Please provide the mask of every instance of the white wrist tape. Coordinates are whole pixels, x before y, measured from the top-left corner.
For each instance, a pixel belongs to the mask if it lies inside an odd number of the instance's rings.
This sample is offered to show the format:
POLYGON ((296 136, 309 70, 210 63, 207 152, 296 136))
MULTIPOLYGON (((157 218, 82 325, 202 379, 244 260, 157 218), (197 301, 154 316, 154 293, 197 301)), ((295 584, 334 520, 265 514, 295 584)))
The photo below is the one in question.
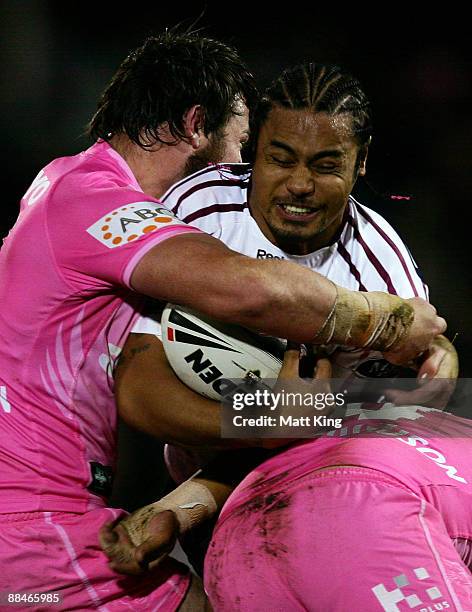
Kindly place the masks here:
POLYGON ((163 511, 170 510, 175 514, 179 525, 179 534, 182 534, 214 515, 217 510, 217 505, 211 492, 202 484, 189 480, 183 483, 169 494, 158 501, 141 508, 125 519, 122 523, 126 529, 131 540, 135 546, 140 545, 147 537, 147 527, 151 519, 163 511))
POLYGON ((158 511, 167 510, 171 510, 176 514, 180 529, 181 534, 187 531, 215 514, 217 510, 217 505, 213 496, 206 486, 191 480, 187 480, 169 494, 157 502, 151 505, 158 511))
POLYGON ((414 310, 407 301, 396 296, 381 292, 363 292, 349 291, 337 285, 337 296, 331 311, 322 327, 316 335, 314 340, 314 344, 334 344, 371 348, 384 352, 394 349, 407 337, 414 318, 414 310))

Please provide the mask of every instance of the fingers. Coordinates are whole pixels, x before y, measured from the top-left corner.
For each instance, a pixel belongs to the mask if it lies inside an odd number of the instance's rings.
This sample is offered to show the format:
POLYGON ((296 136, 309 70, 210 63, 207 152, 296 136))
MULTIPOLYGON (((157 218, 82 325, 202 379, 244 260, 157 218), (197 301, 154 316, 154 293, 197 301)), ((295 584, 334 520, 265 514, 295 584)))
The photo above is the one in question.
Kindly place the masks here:
POLYGON ((114 521, 104 524, 99 531, 99 541, 102 548, 109 557, 113 552, 116 546, 122 542, 132 544, 128 534, 119 523, 124 519, 121 517, 114 521))
POLYGON ((314 370, 313 377, 314 379, 321 380, 328 379, 332 378, 332 368, 331 363, 329 359, 325 357, 320 357, 322 358, 317 359, 314 370))
POLYGON ((407 299, 410 301, 410 302, 423 305, 431 309, 435 312, 436 312, 436 310, 435 306, 426 300, 426 299, 419 296, 418 296, 407 299))
POLYGON ((117 542, 118 538, 117 534, 113 530, 113 526, 114 528, 115 521, 104 524, 99 531, 99 539, 100 545, 105 551, 109 547, 114 545, 117 542))
POLYGON ((434 378, 438 373, 440 369, 442 363, 447 354, 446 350, 442 349, 436 349, 427 351, 427 355, 420 367, 418 373, 418 377, 419 382, 424 382, 428 379, 434 378))
POLYGON ((136 558, 139 563, 146 566, 153 561, 160 560, 171 551, 176 541, 179 529, 179 524, 176 515, 170 511, 164 511, 153 517, 149 522, 147 529, 149 536, 136 550, 136 558))
POLYGON ((145 539, 136 546, 131 539, 125 524, 133 522, 133 515, 104 525, 100 530, 99 535, 101 547, 109 559, 109 567, 119 573, 135 575, 140 574, 155 566, 172 550, 178 534, 179 526, 178 521, 174 513, 170 511, 162 511, 150 519, 146 526, 145 539))
POLYGON ((158 541, 154 538, 150 537, 135 550, 135 558, 140 567, 143 571, 149 568, 153 568, 171 552, 175 543, 175 537, 172 541, 162 542, 158 541))
POLYGON ((293 379, 298 378, 299 374, 299 369, 300 353, 301 349, 299 344, 288 342, 286 351, 285 351, 283 363, 279 375, 278 379, 293 379))
POLYGON ((447 329, 447 323, 445 319, 441 317, 437 317, 437 330, 436 335, 444 334, 447 329))
POLYGON ((100 531, 100 540, 103 551, 109 559, 109 567, 113 570, 120 573, 135 575, 142 573, 144 570, 137 561, 135 555, 135 548, 131 541, 125 528, 120 524, 113 527, 112 524, 106 524, 100 531))
POLYGON ((430 348, 426 353, 418 373, 418 384, 423 387, 426 383, 434 381, 435 385, 429 385, 428 389, 432 390, 437 387, 445 406, 455 388, 455 381, 459 372, 459 365, 457 353, 450 342, 445 337, 440 337, 435 340, 430 348), (439 380, 443 382, 438 383, 439 380))
MULTIPOLYGON (((286 351, 285 351, 283 363, 279 375, 279 379, 297 379, 300 375, 300 359, 304 356, 302 353, 302 345, 291 342, 288 342, 286 351)), ((313 373, 313 378, 318 379, 329 379, 332 375, 332 369, 330 360, 326 357, 324 352, 319 351, 319 355, 316 359, 315 365, 313 373)))
POLYGON ((430 407, 441 409, 446 407, 455 388, 455 381, 448 379, 440 379, 436 378, 429 381, 418 389, 411 391, 404 391, 396 389, 390 389, 385 391, 385 395, 387 400, 398 406, 403 406, 414 405, 430 407))
POLYGON ((408 301, 414 310, 414 317, 408 334, 401 343, 396 352, 398 356, 388 359, 394 363, 402 363, 397 359, 402 353, 404 358, 403 363, 406 363, 428 348, 434 339, 445 331, 447 327, 445 319, 437 315, 436 308, 421 298, 410 298, 408 301))

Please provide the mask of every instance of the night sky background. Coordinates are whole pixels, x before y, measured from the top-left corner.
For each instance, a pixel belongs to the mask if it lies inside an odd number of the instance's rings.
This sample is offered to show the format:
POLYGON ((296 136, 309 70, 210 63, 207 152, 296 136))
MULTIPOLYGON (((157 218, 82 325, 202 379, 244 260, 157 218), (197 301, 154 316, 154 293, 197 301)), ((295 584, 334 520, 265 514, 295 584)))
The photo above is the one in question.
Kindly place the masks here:
POLYGON ((470 220, 472 115, 471 110, 471 39, 468 21, 453 2, 413 15, 413 4, 387 4, 373 11, 353 2, 347 11, 340 3, 321 7, 296 3, 234 2, 179 3, 145 2, 135 1, 124 7, 121 3, 101 2, 18 1, 4 0, 0 3, 0 130, 4 162, 3 166, 0 232, 4 236, 16 218, 18 202, 41 167, 56 157, 76 153, 89 145, 82 132, 95 109, 98 96, 124 57, 142 42, 144 37, 181 22, 189 24, 205 11, 198 24, 206 34, 236 45, 263 88, 285 67, 304 59, 341 64, 359 78, 372 102, 374 111, 374 137, 368 160, 366 181, 359 183, 355 190, 361 201, 384 215, 406 241, 430 289, 431 300, 449 323, 448 338, 453 339, 461 357, 461 376, 472 377, 472 293, 470 220), (410 199, 391 199, 392 195, 406 196, 410 199))

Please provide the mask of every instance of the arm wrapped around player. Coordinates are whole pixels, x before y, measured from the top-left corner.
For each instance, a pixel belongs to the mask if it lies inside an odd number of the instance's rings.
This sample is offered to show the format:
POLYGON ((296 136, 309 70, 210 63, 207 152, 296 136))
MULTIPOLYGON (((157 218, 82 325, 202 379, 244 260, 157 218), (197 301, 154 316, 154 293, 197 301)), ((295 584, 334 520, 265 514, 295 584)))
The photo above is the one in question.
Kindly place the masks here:
POLYGON ((433 306, 420 298, 403 299, 397 296, 381 292, 353 292, 336 285, 336 299, 328 316, 313 340, 314 344, 334 344, 367 348, 382 352, 388 360, 394 363, 406 364, 426 350, 431 340, 429 327, 423 324, 423 307, 436 312, 433 306), (417 305, 424 306, 418 309, 417 305))

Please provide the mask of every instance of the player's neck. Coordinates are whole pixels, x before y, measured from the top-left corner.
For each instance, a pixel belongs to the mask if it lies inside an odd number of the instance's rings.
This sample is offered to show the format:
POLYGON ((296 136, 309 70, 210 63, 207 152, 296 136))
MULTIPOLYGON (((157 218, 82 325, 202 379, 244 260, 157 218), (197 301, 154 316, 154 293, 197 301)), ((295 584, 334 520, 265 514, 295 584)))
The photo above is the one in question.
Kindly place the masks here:
POLYGON ((148 150, 141 147, 132 142, 126 136, 118 135, 110 139, 110 144, 114 149, 125 161, 128 165, 144 193, 157 198, 161 197, 168 189, 172 185, 183 177, 185 173, 185 164, 189 154, 190 147, 184 141, 172 146, 161 144, 148 150))
POLYGON ((268 239, 276 246, 287 253, 298 256, 304 256, 309 255, 333 244, 339 233, 339 224, 333 224, 333 225, 317 235, 306 240, 300 240, 299 236, 287 236, 273 235, 268 239))

